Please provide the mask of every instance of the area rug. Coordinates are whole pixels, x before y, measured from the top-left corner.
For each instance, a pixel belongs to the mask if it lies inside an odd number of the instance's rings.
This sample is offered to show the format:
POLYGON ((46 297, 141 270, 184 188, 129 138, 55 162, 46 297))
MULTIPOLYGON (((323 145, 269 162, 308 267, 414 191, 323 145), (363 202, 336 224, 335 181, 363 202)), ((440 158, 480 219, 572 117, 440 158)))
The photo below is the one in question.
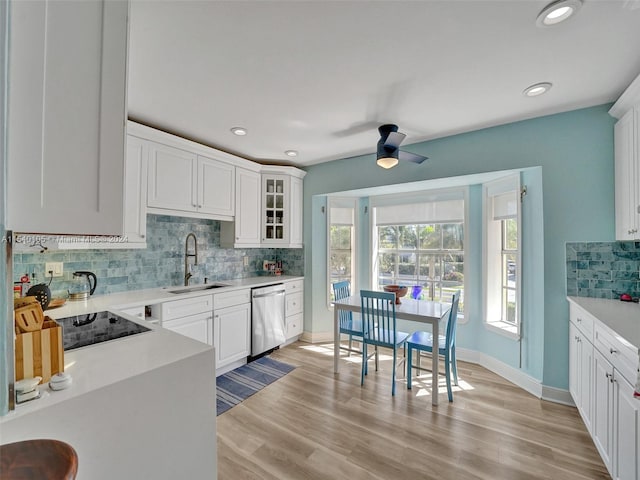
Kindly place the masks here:
POLYGON ((295 369, 295 367, 265 356, 235 369, 216 378, 217 415, 221 414, 285 375, 295 369))

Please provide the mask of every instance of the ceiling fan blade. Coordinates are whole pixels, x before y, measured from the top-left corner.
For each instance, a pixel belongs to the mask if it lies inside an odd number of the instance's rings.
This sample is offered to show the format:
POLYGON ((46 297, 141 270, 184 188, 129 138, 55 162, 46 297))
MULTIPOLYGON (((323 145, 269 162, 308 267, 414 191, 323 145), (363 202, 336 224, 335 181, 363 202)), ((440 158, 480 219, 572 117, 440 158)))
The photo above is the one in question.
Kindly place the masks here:
POLYGON ((419 164, 423 163, 428 157, 423 156, 408 152, 404 151, 400 151, 399 154, 399 160, 408 161, 410 161, 419 164))
POLYGON ((384 148, 398 148, 407 135, 397 132, 390 132, 385 141, 384 142, 384 148))

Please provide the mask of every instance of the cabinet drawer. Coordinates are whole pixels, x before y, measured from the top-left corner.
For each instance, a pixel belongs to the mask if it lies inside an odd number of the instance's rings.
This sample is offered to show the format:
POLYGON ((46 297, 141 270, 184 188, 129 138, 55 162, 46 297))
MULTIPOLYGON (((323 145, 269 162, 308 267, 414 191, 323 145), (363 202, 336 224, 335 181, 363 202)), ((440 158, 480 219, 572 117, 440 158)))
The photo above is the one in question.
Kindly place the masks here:
POLYGON ((614 336, 611 332, 600 325, 596 323, 594 333, 594 345, 602 354, 629 382, 635 383, 637 373, 636 372, 638 357, 638 352, 631 345, 624 342, 614 336))
POLYGON ((293 281, 287 282, 285 284, 285 288, 286 294, 294 293, 297 292, 301 292, 303 289, 303 280, 297 280, 293 281))
POLYGON ((295 315, 303 312, 303 295, 302 291, 297 293, 289 294, 286 295, 286 303, 285 316, 295 315))
POLYGON ((303 332, 303 312, 286 318, 286 323, 287 330, 286 334, 286 338, 289 339, 302 334, 303 332))
POLYGON ((593 332, 594 330, 594 319, 591 315, 581 308, 573 304, 570 304, 570 321, 574 323, 580 332, 591 342, 593 342, 594 336, 593 332))
POLYGON ((215 310, 231 306, 245 304, 251 302, 251 294, 249 288, 244 290, 240 290, 223 293, 214 294, 214 298, 213 303, 215 310))
POLYGON ((191 297, 191 298, 172 301, 162 303, 161 310, 161 320, 163 321, 170 320, 200 313, 211 312, 213 309, 213 300, 212 295, 204 295, 206 296, 191 297))

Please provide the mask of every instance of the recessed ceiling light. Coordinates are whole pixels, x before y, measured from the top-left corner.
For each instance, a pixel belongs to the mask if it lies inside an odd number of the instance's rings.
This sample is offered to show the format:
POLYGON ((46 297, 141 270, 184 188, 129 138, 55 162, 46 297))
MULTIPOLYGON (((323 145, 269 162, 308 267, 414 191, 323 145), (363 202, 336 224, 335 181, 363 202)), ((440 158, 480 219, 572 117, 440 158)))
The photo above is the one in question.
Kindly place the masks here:
POLYGON ((547 92, 552 86, 552 84, 548 82, 542 82, 530 86, 526 88, 523 92, 524 95, 528 97, 533 97, 541 95, 547 92))
POLYGON ((294 150, 287 150, 284 152, 287 156, 292 157, 296 157, 298 154, 298 152, 294 150))
POLYGON ((246 129, 242 127, 234 127, 230 129, 232 133, 238 136, 243 136, 247 134, 248 133, 246 129))
POLYGON ((561 0, 550 3, 541 11, 536 20, 536 25, 539 27, 546 27, 556 25, 568 19, 578 11, 582 5, 582 0, 561 0))

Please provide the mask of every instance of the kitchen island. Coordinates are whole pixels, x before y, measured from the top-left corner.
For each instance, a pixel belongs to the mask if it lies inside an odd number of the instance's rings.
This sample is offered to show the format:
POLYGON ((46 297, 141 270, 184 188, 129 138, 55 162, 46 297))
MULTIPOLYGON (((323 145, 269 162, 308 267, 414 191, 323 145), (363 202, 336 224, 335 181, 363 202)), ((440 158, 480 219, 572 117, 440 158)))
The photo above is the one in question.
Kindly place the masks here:
MULTIPOLYGON (((0 444, 27 439, 50 438, 65 441, 76 449, 79 460, 78 479, 146 478, 163 479, 186 478, 216 478, 216 444, 215 359, 214 348, 164 329, 147 324, 151 331, 65 352, 65 371, 72 376, 73 382, 70 388, 58 392, 41 385, 41 398, 17 406, 15 410, 0 419, 0 444)), ((87 312, 98 306, 107 296, 90 308, 87 302, 80 302, 68 308, 87 312)))

